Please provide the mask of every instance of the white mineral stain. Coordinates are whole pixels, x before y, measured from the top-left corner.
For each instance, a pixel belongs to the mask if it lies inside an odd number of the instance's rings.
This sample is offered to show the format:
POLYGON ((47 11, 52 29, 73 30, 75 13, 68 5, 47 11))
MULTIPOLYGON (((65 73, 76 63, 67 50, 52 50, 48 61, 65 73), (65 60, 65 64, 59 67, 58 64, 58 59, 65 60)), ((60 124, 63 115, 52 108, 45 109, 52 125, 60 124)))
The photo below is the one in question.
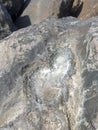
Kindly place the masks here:
MULTIPOLYGON (((53 105, 54 104, 53 102, 57 101, 58 103, 62 95, 62 93, 61 88, 63 79, 67 77, 67 74, 68 76, 72 66, 72 63, 73 59, 71 51, 66 49, 60 49, 60 51, 56 52, 52 58, 52 63, 50 67, 48 67, 40 68, 39 71, 36 72, 32 77, 32 83, 31 81, 32 87, 33 85, 32 91, 36 91, 36 93, 41 100, 44 101, 48 101, 48 104, 50 101, 53 105)), ((67 91, 66 85, 65 87, 64 85, 65 89, 64 87, 64 93, 68 92, 67 91)))

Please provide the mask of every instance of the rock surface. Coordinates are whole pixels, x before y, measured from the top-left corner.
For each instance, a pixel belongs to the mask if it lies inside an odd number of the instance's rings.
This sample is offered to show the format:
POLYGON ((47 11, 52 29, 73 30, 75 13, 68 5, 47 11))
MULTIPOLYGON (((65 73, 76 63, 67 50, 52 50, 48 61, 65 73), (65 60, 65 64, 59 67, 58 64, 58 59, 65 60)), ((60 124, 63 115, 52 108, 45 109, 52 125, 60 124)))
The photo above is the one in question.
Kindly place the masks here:
POLYGON ((64 130, 98 130, 98 17, 90 19, 86 21, 79 21, 74 18, 70 17, 61 19, 50 18, 43 21, 40 24, 28 27, 15 32, 5 39, 0 42, 0 130, 64 130))
POLYGON ((68 0, 31 0, 29 4, 22 14, 20 18, 18 18, 17 22, 16 20, 16 25, 20 27, 20 28, 26 26, 25 24, 30 24, 28 25, 33 24, 35 24, 40 22, 41 20, 49 17, 52 16, 58 17, 59 13, 60 14, 62 1, 63 2, 65 6, 68 0))
MULTIPOLYGON (((79 18, 83 20, 86 19, 90 18, 91 17, 98 16, 98 0, 81 0, 83 3, 83 7, 79 16, 79 18)), ((74 2, 76 6, 78 4, 78 0, 76 0, 74 2)))
POLYGON ((0 40, 9 35, 9 33, 10 35, 12 31, 16 29, 9 14, 6 9, 1 3, 0 5, 0 40))

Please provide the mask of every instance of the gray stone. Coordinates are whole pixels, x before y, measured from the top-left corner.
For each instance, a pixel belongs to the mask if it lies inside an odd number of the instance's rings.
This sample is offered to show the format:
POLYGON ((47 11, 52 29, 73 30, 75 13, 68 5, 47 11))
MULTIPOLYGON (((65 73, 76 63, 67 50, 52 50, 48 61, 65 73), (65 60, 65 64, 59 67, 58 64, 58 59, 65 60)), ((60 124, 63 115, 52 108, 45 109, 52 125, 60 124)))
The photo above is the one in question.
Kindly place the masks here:
POLYGON ((40 24, 31 26, 17 31, 12 34, 8 37, 0 42, 0 130, 64 130, 89 130, 98 129, 98 17, 90 19, 86 21, 80 21, 71 17, 61 19, 51 18, 42 21, 40 24))

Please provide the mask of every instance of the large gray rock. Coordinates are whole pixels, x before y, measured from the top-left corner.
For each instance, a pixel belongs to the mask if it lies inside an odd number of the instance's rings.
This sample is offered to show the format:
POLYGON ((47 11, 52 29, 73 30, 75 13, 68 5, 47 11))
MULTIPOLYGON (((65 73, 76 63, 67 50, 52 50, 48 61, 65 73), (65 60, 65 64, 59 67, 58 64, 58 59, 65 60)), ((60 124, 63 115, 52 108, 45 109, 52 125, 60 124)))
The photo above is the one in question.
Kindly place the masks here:
POLYGON ((11 18, 5 7, 1 4, 0 5, 0 40, 5 37, 9 35, 10 34, 12 34, 10 33, 16 29, 16 28, 13 23, 11 18))
POLYGON ((0 130, 64 130, 98 130, 98 17, 90 19, 87 21, 78 21, 77 19, 69 17, 70 18, 57 19, 53 18, 47 19, 37 25, 31 26, 27 28, 15 32, 8 37, 4 40, 0 42, 0 130))

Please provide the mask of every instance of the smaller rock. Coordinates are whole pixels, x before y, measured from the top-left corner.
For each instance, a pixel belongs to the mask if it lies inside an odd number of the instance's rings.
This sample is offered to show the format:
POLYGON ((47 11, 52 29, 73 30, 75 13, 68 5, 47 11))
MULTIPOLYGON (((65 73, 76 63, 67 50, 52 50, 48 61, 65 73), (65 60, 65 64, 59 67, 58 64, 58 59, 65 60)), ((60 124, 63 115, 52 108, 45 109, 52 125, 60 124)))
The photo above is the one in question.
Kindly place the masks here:
POLYGON ((27 26, 33 24, 39 23, 42 19, 47 18, 51 16, 59 17, 58 16, 58 15, 60 12, 60 10, 61 4, 63 0, 50 0, 52 1, 48 0, 40 0, 42 1, 38 0, 32 0, 27 7, 22 14, 20 18, 17 19, 16 24, 19 28, 24 28, 22 27, 27 26))

